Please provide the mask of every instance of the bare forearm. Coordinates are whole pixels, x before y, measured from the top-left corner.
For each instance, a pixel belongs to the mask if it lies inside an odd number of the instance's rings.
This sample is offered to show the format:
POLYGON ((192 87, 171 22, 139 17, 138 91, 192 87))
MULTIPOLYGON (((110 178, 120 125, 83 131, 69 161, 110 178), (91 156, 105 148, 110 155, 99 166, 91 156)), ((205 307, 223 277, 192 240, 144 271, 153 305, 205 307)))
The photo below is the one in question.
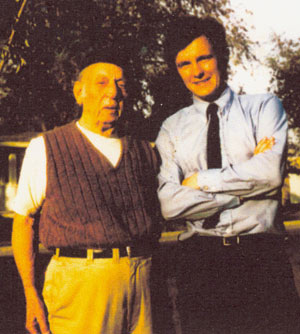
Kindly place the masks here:
POLYGON ((12 241, 12 245, 14 257, 19 273, 21 277, 25 292, 28 289, 35 288, 34 267, 35 258, 34 243, 34 232, 33 227, 34 219, 30 217, 16 214, 14 218, 13 224, 12 241))
POLYGON ((30 217, 16 214, 14 220, 13 225, 12 242, 13 252, 16 264, 23 283, 26 300, 26 328, 28 333, 33 334, 51 334, 47 321, 44 303, 37 291, 35 284, 35 280, 34 265, 35 261, 34 238, 34 231, 33 227, 34 219, 30 217))

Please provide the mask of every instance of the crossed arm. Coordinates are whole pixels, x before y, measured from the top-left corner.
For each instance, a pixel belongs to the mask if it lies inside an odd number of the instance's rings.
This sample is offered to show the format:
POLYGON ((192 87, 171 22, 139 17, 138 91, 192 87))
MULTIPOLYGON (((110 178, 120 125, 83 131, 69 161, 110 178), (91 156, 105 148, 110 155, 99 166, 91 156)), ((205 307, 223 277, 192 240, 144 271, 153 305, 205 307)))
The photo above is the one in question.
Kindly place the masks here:
MULTIPOLYGON (((256 155, 264 152, 271 149, 275 143, 275 138, 273 137, 269 137, 271 138, 264 137, 257 145, 255 149, 253 154, 256 155)), ((181 184, 184 186, 186 186, 195 189, 200 189, 200 187, 198 184, 198 179, 199 173, 195 173, 189 177, 184 179, 181 184)))
POLYGON ((287 123, 286 116, 280 102, 277 98, 271 97, 265 101, 261 112, 255 115, 255 136, 258 140, 258 144, 249 155, 249 159, 235 163, 223 168, 203 170, 194 170, 194 174, 185 176, 181 167, 181 161, 177 161, 180 157, 176 152, 176 148, 173 142, 168 123, 162 127, 157 141, 157 145, 161 155, 162 163, 159 175, 159 185, 158 194, 161 204, 162 214, 166 220, 185 218, 191 220, 196 220, 209 217, 219 212, 239 206, 241 199, 253 198, 259 196, 273 196, 281 186, 284 161, 284 152, 286 145, 287 123))
MULTIPOLYGON (((244 180, 240 181, 238 180, 233 183, 229 183, 229 187, 233 187, 232 193, 229 191, 217 191, 214 192, 201 190, 198 182, 200 173, 210 172, 210 170, 198 172, 189 177, 182 180, 181 170, 178 162, 173 159, 174 155, 170 154, 168 150, 161 150, 162 160, 163 162, 159 176, 159 183, 158 196, 160 200, 162 213, 166 220, 178 219, 183 218, 193 220, 203 219, 211 216, 221 211, 239 206, 241 202, 242 196, 251 196, 252 193, 264 191, 267 187, 263 183, 259 187, 259 181, 256 185, 258 190, 254 188, 250 182, 244 180)), ((271 138, 263 138, 258 144, 253 153, 253 157, 268 151, 276 143, 272 136, 271 138)), ((212 179, 219 187, 221 182, 216 181, 214 177, 212 179)), ((212 172, 220 173, 220 170, 212 170, 212 172)), ((167 141, 163 141, 165 145, 167 141)))

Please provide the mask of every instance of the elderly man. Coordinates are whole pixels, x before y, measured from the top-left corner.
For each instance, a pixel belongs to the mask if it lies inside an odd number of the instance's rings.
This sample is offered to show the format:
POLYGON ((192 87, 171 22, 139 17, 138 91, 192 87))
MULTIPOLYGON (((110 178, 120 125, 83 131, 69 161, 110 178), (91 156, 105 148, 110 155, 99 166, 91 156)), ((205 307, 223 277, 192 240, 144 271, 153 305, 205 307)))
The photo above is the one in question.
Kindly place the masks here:
POLYGON ((156 155, 149 143, 120 133, 120 122, 126 96, 126 84, 123 69, 114 63, 100 62, 89 65, 81 72, 73 90, 77 103, 82 106, 82 114, 79 120, 45 133, 30 142, 24 158, 14 209, 16 213, 13 225, 12 243, 15 259, 24 287, 27 308, 26 327, 29 333, 76 334, 97 334, 152 333, 152 323, 150 306, 149 277, 152 250, 156 245, 160 234, 155 184, 157 169, 156 155), (38 222, 39 238, 43 245, 55 252, 47 268, 42 298, 37 292, 35 280, 35 270, 34 229, 38 222), (40 212, 39 222, 35 217, 40 212))
POLYGON ((223 26, 213 18, 182 17, 178 19, 175 25, 170 28, 166 40, 169 63, 179 74, 185 86, 193 97, 192 104, 180 110, 164 121, 156 142, 162 161, 159 177, 159 188, 158 193, 164 218, 168 220, 186 219, 187 230, 178 237, 180 241, 175 258, 177 267, 176 276, 178 288, 178 306, 183 333, 188 334, 197 333, 237 333, 244 334, 299 333, 299 303, 294 284, 291 270, 284 248, 284 226, 279 213, 281 184, 284 170, 287 127, 286 115, 278 98, 270 94, 252 95, 236 95, 226 83, 229 51, 223 26))

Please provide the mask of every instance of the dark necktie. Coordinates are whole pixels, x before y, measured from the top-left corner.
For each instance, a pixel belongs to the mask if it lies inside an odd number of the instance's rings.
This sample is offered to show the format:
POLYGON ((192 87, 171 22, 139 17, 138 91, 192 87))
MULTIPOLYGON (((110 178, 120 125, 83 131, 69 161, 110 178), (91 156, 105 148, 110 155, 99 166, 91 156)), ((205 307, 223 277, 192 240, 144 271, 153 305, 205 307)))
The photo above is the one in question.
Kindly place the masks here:
POLYGON ((222 166, 221 153, 220 143, 219 126, 219 119, 217 114, 218 108, 218 106, 214 103, 210 103, 207 109, 207 116, 209 121, 209 125, 207 135, 207 163, 208 169, 213 168, 221 168, 222 166))
MULTIPOLYGON (((222 168, 221 153, 220 143, 219 128, 219 119, 217 114, 218 106, 214 103, 210 103, 207 109, 207 117, 209 121, 207 136, 207 165, 208 169, 213 168, 222 168)), ((203 229, 211 229, 215 227, 219 221, 220 212, 206 219, 203 224, 203 229)))

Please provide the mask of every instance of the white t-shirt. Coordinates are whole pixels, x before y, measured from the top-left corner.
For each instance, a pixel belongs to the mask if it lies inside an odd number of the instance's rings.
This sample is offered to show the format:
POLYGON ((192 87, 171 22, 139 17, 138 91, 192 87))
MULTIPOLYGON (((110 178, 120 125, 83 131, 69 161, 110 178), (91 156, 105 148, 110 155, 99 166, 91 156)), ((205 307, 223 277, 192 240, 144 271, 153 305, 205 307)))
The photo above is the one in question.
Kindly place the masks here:
MULTIPOLYGON (((24 216, 35 214, 42 205, 45 198, 47 180, 46 151, 44 139, 41 135, 39 137, 32 139, 26 150, 22 166, 19 180, 17 193, 12 205, 13 211, 24 216)), ((76 124, 79 129, 95 147, 98 150, 107 158, 114 167, 118 164, 122 151, 122 146, 120 138, 110 138, 99 135, 84 128, 77 122, 76 124)))

